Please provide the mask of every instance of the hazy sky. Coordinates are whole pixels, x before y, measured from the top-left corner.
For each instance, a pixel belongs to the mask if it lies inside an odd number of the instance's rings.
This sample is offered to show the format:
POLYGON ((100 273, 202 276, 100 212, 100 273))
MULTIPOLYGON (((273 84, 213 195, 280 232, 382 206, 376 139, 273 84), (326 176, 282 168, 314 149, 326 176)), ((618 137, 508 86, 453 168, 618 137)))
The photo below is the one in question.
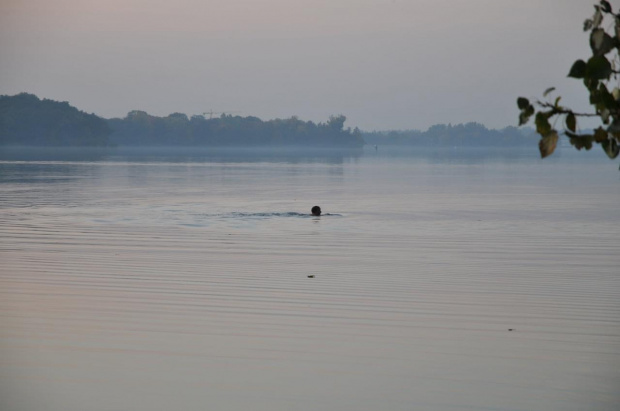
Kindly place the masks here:
POLYGON ((210 111, 235 111, 244 116, 253 115, 266 119, 296 116, 306 120, 323 121, 331 114, 346 114, 348 126, 366 129, 425 129, 436 123, 477 121, 494 128, 517 124, 516 96, 538 97, 549 85, 558 87, 567 105, 587 98, 578 81, 565 78, 575 59, 588 56, 588 36, 581 31, 583 20, 592 14, 594 1, 582 0, 151 0, 0 0, 0 94, 33 93, 43 98, 67 101, 80 109, 106 117, 124 117, 129 110, 140 109, 159 116, 181 111, 189 115, 210 111))

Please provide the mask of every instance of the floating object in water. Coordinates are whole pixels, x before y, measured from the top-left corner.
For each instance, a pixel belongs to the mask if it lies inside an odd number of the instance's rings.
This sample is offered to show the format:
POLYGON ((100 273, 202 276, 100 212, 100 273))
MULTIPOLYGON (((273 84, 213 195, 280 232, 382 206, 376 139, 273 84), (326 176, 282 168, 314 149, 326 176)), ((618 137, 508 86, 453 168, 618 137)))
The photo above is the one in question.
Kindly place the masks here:
POLYGON ((311 210, 312 215, 316 216, 320 216, 321 214, 321 208, 318 206, 313 206, 311 210))
POLYGON ((509 328, 508 331, 513 331, 514 329, 513 328, 509 328))
POLYGON ((306 277, 310 278, 314 278, 316 276, 314 275, 309 275, 306 277))

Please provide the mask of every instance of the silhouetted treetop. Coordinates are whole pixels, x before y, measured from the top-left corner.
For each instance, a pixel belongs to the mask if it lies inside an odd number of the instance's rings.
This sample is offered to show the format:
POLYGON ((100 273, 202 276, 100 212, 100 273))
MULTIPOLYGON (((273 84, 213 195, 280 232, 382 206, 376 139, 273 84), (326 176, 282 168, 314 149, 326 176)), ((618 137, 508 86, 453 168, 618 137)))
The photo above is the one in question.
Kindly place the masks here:
POLYGON ((0 145, 26 146, 30 145, 47 146, 105 146, 109 144, 108 137, 112 131, 105 120, 93 114, 88 114, 70 106, 68 102, 61 102, 45 99, 41 100, 36 95, 24 93, 13 96, 0 96, 0 145))

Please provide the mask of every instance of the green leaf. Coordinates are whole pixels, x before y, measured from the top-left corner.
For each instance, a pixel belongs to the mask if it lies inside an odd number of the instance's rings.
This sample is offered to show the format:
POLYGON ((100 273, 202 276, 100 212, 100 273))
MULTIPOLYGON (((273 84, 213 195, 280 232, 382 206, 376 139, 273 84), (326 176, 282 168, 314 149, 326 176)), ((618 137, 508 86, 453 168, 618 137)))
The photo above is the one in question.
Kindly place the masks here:
POLYGON ((535 117, 535 121, 537 133, 542 136, 546 135, 552 131, 551 125, 549 123, 548 119, 552 113, 548 112, 538 112, 535 117))
POLYGON ((558 135, 555 130, 551 130, 551 131, 544 135, 541 139, 539 143, 539 148, 542 159, 552 154, 556 148, 558 139, 558 135))
POLYGON ((576 117, 574 113, 572 112, 570 112, 566 117, 566 125, 569 130, 573 132, 577 131, 576 130, 576 117))
POLYGON ((609 124, 609 120, 611 113, 611 112, 606 108, 599 112, 599 115, 604 124, 609 124))
POLYGON ((604 141, 601 144, 605 152, 608 156, 611 159, 615 159, 620 153, 620 148, 617 141, 614 139, 608 139, 604 141))
POLYGON ((608 133, 604 128, 600 127, 596 129, 593 137, 594 139, 597 143, 601 143, 607 140, 608 138, 608 133))
POLYGON ((585 77, 587 77, 598 80, 608 79, 612 73, 612 68, 610 62, 603 56, 595 56, 590 58, 586 64, 585 77))
POLYGON ((593 79, 589 77, 585 77, 583 80, 584 85, 588 90, 592 91, 596 90, 597 87, 599 83, 599 81, 595 79, 593 79))
POLYGON ((607 111, 609 116, 610 112, 615 112, 620 105, 618 101, 614 98, 613 94, 609 92, 606 86, 602 82, 599 86, 598 95, 599 93, 600 99, 599 103, 596 108, 601 112, 607 111))
POLYGON ((603 20, 603 16, 601 12, 601 8, 600 7, 595 5, 595 13, 592 18, 592 25, 594 28, 598 28, 602 22, 603 20))
POLYGON ((548 96, 547 95, 555 90, 555 87, 551 87, 549 88, 548 88, 544 91, 543 96, 544 97, 548 96))
POLYGON ((598 28, 592 31, 590 38, 590 46, 594 55, 597 56, 602 56, 606 54, 614 48, 614 42, 611 36, 602 29, 598 28))
POLYGON ((528 99, 521 97, 520 96, 517 100, 517 104, 519 109, 521 110, 525 110, 530 104, 528 99))
POLYGON ((566 135, 570 137, 570 142, 578 151, 584 148, 587 150, 591 150, 593 143, 593 136, 588 134, 582 135, 576 134, 566 130, 566 135))
POLYGON ((607 131, 613 134, 616 135, 620 134, 620 119, 616 118, 608 128, 607 131))
POLYGON ((586 71, 586 69, 587 65, 585 61, 581 60, 577 60, 573 65, 570 70, 568 76, 568 77, 577 78, 584 78, 586 71))
POLYGON ((593 143, 593 139, 592 135, 573 135, 575 136, 571 136, 570 141, 571 145, 572 145, 578 150, 580 150, 584 148, 587 150, 591 150, 593 143))
POLYGON ((533 106, 529 105, 526 109, 521 111, 519 118, 519 126, 526 124, 529 120, 530 117, 534 114, 535 110, 533 106))
POLYGON ((612 10, 611 6, 609 2, 605 0, 601 0, 600 3, 603 10, 604 11, 611 14, 612 10))
POLYGON ((589 100, 591 105, 595 105, 597 110, 599 114, 605 111, 611 112, 612 110, 616 110, 619 106, 618 101, 614 97, 612 93, 610 93, 604 83, 601 82, 596 89, 591 89, 590 97, 589 100))

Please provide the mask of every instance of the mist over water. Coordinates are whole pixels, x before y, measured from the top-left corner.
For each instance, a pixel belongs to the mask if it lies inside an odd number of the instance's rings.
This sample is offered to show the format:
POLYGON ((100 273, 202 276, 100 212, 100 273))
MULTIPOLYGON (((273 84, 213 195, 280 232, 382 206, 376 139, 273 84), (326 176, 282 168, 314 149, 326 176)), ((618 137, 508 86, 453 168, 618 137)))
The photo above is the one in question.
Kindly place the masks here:
POLYGON ((533 151, 489 151, 411 150, 381 147, 354 151, 157 150, 134 152, 118 150, 68 151, 0 150, 0 409, 5 410, 286 410, 617 410, 620 399, 620 291, 617 214, 620 197, 619 167, 598 154, 563 151, 543 161, 533 151), (321 205, 324 215, 316 217, 309 214, 313 205, 321 205))

